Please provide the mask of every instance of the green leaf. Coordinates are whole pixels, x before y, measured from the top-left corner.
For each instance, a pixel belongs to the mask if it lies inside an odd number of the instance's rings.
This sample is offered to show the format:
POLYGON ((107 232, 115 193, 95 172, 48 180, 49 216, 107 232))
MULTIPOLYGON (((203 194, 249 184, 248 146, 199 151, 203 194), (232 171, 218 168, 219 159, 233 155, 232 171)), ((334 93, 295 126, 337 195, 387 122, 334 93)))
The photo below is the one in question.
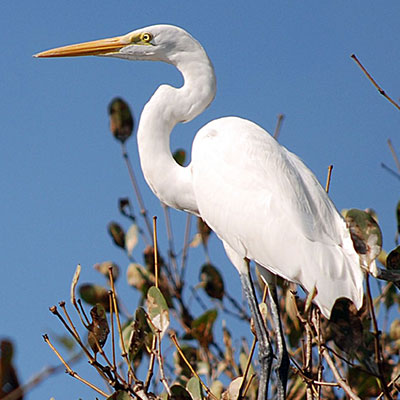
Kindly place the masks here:
POLYGON ((109 299, 108 290, 101 286, 93 284, 83 284, 79 286, 79 293, 82 300, 89 304, 94 306, 98 303, 102 305, 107 312, 109 312, 109 299))
POLYGON ((400 246, 398 246, 389 253, 386 259, 386 268, 389 270, 400 270, 400 246))
POLYGON ((217 310, 213 309, 206 312, 192 322, 192 326, 191 333, 194 338, 198 340, 201 346, 208 349, 209 344, 213 343, 214 340, 212 331, 213 325, 216 319, 218 314, 217 310))
POLYGON ((182 166, 185 164, 186 157, 186 153, 185 150, 181 149, 178 149, 173 153, 173 157, 178 164, 182 166))
POLYGON ((190 378, 186 385, 187 390, 190 394, 193 400, 202 400, 205 398, 204 397, 200 381, 197 377, 193 377, 191 378, 190 378))
POLYGON ((175 384, 170 388, 171 394, 171 396, 168 396, 168 399, 173 400, 192 400, 192 399, 189 393, 183 386, 176 384, 175 384))
POLYGON ((379 225, 370 213, 356 209, 352 209, 347 211, 345 219, 349 228, 354 247, 364 264, 369 267, 372 262, 380 254, 382 247, 382 234, 379 225))
POLYGON ((134 360, 139 353, 143 349, 149 354, 152 345, 153 337, 153 333, 147 319, 146 315, 146 311, 140 306, 135 313, 135 318, 130 320, 124 325, 123 330, 123 336, 125 348, 128 352, 130 361, 134 360))
POLYGON ((200 274, 200 279, 204 288, 206 292, 211 298, 215 298, 222 301, 224 294, 224 284, 223 279, 220 273, 217 268, 212 265, 207 263, 202 266, 200 274))
POLYGON ((124 100, 120 98, 116 98, 111 101, 108 108, 110 119, 110 129, 114 137, 118 140, 123 143, 131 136, 133 130, 134 124, 134 120, 130 109, 128 104, 124 100))
POLYGON ((125 235, 124 231, 121 226, 118 223, 114 222, 110 222, 108 226, 108 231, 112 238, 114 242, 117 246, 122 248, 125 249, 125 235))
POLYGON ((160 332, 161 338, 162 338, 166 331, 169 325, 169 311, 167 303, 165 299, 160 290, 157 287, 153 286, 148 290, 147 299, 148 313, 153 324, 160 332))

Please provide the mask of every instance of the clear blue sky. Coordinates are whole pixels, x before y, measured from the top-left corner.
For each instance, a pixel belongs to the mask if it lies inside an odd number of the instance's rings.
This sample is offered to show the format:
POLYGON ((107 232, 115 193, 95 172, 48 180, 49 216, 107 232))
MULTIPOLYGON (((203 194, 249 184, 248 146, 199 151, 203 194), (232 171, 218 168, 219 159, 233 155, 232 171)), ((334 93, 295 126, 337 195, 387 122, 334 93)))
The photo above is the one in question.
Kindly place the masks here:
MULTIPOLYGON (((400 97, 400 4, 398 0, 321 2, 267 1, 237 2, 224 0, 212 1, 96 1, 74 2, 38 0, 3 2, 0 8, 2 26, 0 63, 1 109, 0 181, 1 185, 1 280, 0 335, 12 337, 17 343, 17 362, 20 376, 24 381, 43 366, 57 361, 42 340, 41 333, 62 332, 61 328, 47 308, 62 299, 68 299, 70 281, 77 262, 83 263, 83 281, 104 282, 92 268, 93 263, 111 259, 126 268, 126 258, 111 243, 105 227, 112 218, 121 221, 116 206, 118 197, 132 194, 118 145, 109 134, 106 108, 112 97, 121 96, 129 102, 137 115, 158 84, 165 82, 180 85, 180 75, 169 65, 95 58, 44 60, 33 59, 31 54, 56 46, 121 34, 146 25, 169 23, 184 27, 203 44, 214 64, 217 76, 218 92, 215 101, 205 113, 194 121, 178 128, 172 139, 172 147, 189 147, 194 134, 205 122, 224 115, 238 115, 256 121, 272 133, 279 113, 286 114, 279 141, 300 156, 324 183, 329 163, 334 165, 331 196, 338 208, 374 208, 379 215, 386 249, 394 247, 395 207, 399 197, 399 182, 379 166, 381 162, 395 168, 386 140, 391 138, 396 149, 400 151, 399 127, 400 113, 375 90, 349 56, 355 53, 387 92, 395 98, 400 97)), ((58 399, 95 398, 95 394, 63 374, 45 383, 28 395, 27 399, 58 399)), ((158 202, 144 184, 137 159, 136 141, 131 139, 128 145, 150 213, 163 216, 158 202)), ((234 283, 240 297, 239 281, 222 253, 214 259, 234 283)), ((132 311, 136 303, 136 295, 121 282, 120 291, 128 295, 132 311)), ((196 278, 202 254, 195 252, 190 261, 196 278)))

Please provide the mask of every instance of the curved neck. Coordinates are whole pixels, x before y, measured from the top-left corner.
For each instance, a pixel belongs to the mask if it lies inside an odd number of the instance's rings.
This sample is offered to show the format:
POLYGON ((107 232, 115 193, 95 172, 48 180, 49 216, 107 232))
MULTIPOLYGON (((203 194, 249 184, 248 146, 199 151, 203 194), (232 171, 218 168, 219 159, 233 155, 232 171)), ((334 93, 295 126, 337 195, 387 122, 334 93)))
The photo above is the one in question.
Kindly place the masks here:
POLYGON ((184 83, 180 89, 165 85, 160 86, 145 106, 141 115, 137 136, 140 160, 143 173, 148 184, 156 196, 166 205, 193 213, 198 214, 197 206, 193 190, 190 165, 187 167, 183 167, 176 163, 171 153, 169 140, 171 131, 178 122, 186 122, 191 120, 201 113, 211 102, 215 96, 216 86, 213 67, 204 50, 200 47, 201 51, 191 52, 187 54, 181 54, 178 60, 172 62, 183 75, 184 83))

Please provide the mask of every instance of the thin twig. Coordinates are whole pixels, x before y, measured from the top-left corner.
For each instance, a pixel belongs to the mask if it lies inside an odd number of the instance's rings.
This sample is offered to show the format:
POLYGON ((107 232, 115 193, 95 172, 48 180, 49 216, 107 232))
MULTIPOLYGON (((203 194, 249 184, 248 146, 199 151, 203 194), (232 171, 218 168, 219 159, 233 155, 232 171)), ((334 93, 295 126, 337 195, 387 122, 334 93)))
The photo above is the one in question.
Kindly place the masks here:
POLYGON ((72 370, 68 364, 59 353, 52 344, 47 334, 46 334, 44 335, 43 336, 44 340, 64 365, 66 367, 68 374, 85 384, 97 392, 105 397, 108 397, 108 394, 102 391, 102 390, 91 383, 80 377, 78 373, 72 370))
POLYGON ((189 246, 190 234, 191 223, 192 215, 188 213, 187 215, 185 229, 184 240, 182 254, 181 265, 180 280, 179 285, 184 279, 184 275, 186 268, 187 255, 189 246))
POLYGON ((325 188, 327 194, 328 193, 330 188, 331 176, 333 168, 333 165, 331 165, 328 167, 328 171, 326 184, 325 188))
POLYGON ((166 224, 167 236, 169 249, 168 253, 169 259, 173 269, 174 275, 174 280, 176 280, 178 276, 178 270, 176 256, 174 248, 174 240, 172 227, 171 220, 169 213, 169 207, 163 203, 161 203, 164 211, 164 215, 166 224))
POLYGON ((277 121, 275 129, 273 136, 276 140, 277 140, 280 133, 282 123, 284 118, 284 114, 278 114, 277 121))
POLYGON ((390 139, 387 140, 387 141, 389 148, 391 152, 397 168, 398 170, 399 172, 400 170, 400 163, 399 159, 397 155, 390 139))
MULTIPOLYGON (((115 374, 117 373, 116 359, 115 344, 115 336, 114 321, 113 302, 112 293, 110 290, 108 291, 109 297, 110 318, 111 331, 112 351, 112 358, 113 360, 112 365, 112 369, 115 374)), ((112 274, 112 267, 109 267, 109 274, 112 274)))
MULTIPOLYGON (((317 379, 319 382, 322 381, 322 375, 323 367, 322 363, 321 346, 322 341, 321 320, 321 314, 319 309, 315 308, 314 309, 314 313, 316 321, 315 328, 316 326, 317 337, 318 359, 317 375, 317 379)), ((322 388, 320 384, 317 389, 318 392, 317 397, 318 400, 321 398, 321 390, 322 388)))
MULTIPOLYGON (((87 325, 90 325, 90 322, 87 316, 83 307, 81 299, 78 299, 77 301, 79 305, 81 312, 86 321, 87 325)), ((81 316, 79 312, 79 310, 78 309, 78 313, 81 318, 82 323, 85 327, 85 322, 83 321, 81 316)))
POLYGON ((172 341, 177 349, 178 352, 192 373, 199 381, 206 392, 208 396, 212 397, 214 400, 218 400, 216 396, 212 393, 205 383, 203 382, 197 373, 193 368, 185 356, 177 340, 175 333, 171 333, 170 336, 172 341))
POLYGON ((374 341, 375 357, 375 361, 378 367, 379 373, 379 377, 378 377, 382 391, 388 399, 393 399, 388 389, 384 375, 383 357, 382 355, 380 343, 380 333, 374 309, 373 300, 370 287, 369 280, 369 272, 366 275, 366 284, 367 300, 371 317, 373 329, 374 341))
MULTIPOLYGON (((391 387, 400 377, 400 373, 399 373, 395 376, 396 377, 392 379, 388 385, 388 387, 391 387)), ((377 398, 376 400, 377 400, 381 399, 384 395, 383 391, 377 398)), ((5 398, 4 400, 6 400, 5 398)))
POLYGON ((156 335, 153 335, 152 345, 150 355, 150 359, 149 364, 148 371, 144 385, 144 390, 147 392, 153 376, 154 367, 155 363, 155 355, 156 343, 157 339, 156 335))
POLYGON ((246 386, 243 393, 243 397, 245 397, 246 396, 252 382, 256 375, 254 374, 252 374, 249 378, 246 386))
POLYGON ((76 337, 79 337, 79 335, 68 313, 66 309, 65 302, 60 300, 59 305, 62 309, 71 327, 74 332, 76 337))
POLYGON ((400 174, 395 171, 382 162, 381 165, 381 167, 389 172, 398 179, 400 179, 400 174))
POLYGON ((120 320, 118 307, 115 292, 114 280, 111 272, 111 268, 110 267, 109 274, 110 284, 112 293, 113 305, 117 322, 117 324, 122 351, 121 355, 124 359, 128 367, 128 376, 131 375, 136 384, 137 383, 139 382, 132 368, 132 364, 129 360, 128 354, 126 350, 122 332, 121 324, 120 320))
MULTIPOLYGON (((130 160, 127 152, 125 143, 121 143, 122 154, 127 166, 131 182, 133 186, 135 193, 140 209, 140 213, 144 219, 147 230, 150 237, 152 236, 151 227, 144 204, 143 199, 140 192, 130 160)), ((144 239, 147 245, 148 243, 148 239, 144 234, 144 239)))
POLYGON ((83 344, 79 335, 75 335, 75 333, 66 322, 59 312, 56 306, 53 306, 49 308, 50 312, 51 312, 58 317, 64 326, 73 338, 74 338, 90 360, 92 361, 94 360, 92 356, 88 350, 86 348, 84 344, 83 344))
POLYGON ((155 278, 155 285, 157 289, 159 286, 159 275, 158 256, 158 251, 157 232, 157 217, 153 215, 153 233, 154 253, 154 258, 155 278))
POLYGON ((350 399, 355 400, 361 400, 361 398, 356 395, 352 390, 351 388, 341 376, 335 365, 326 348, 322 348, 322 354, 324 357, 332 372, 341 388, 343 389, 350 399))
POLYGON ((160 380, 163 384, 169 396, 171 396, 171 392, 166 378, 163 364, 163 360, 161 352, 161 331, 157 329, 157 339, 158 337, 157 343, 158 341, 157 357, 159 365, 160 379, 160 380))
POLYGON ((386 93, 377 83, 368 72, 358 59, 355 54, 350 55, 355 61, 367 77, 372 83, 381 95, 382 95, 392 104, 399 110, 400 110, 400 105, 396 103, 393 99, 389 97, 386 93))
MULTIPOLYGON (((32 377, 25 383, 6 395, 2 400, 15 400, 20 399, 22 395, 25 395, 35 387, 39 385, 43 381, 52 375, 61 371, 65 372, 65 368, 63 364, 58 364, 60 365, 50 366, 46 367, 32 377)), ((74 363, 82 357, 83 353, 79 351, 79 353, 72 356, 68 363, 69 364, 74 363)))

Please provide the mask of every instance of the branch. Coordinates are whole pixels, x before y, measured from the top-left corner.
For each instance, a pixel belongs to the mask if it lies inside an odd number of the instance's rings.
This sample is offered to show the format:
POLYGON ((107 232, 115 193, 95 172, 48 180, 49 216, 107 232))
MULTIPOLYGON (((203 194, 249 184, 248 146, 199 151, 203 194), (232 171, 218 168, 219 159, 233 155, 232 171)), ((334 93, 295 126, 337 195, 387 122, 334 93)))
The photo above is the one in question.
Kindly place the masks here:
POLYGON ((52 344, 49 339, 48 335, 46 334, 44 335, 43 336, 44 340, 50 347, 64 365, 65 366, 68 373, 68 374, 77 379, 105 397, 108 397, 108 394, 104 392, 100 389, 91 383, 80 377, 78 373, 72 370, 68 364, 58 352, 52 344))
POLYGON ((339 385, 346 393, 349 397, 350 399, 355 400, 361 400, 360 396, 359 398, 355 393, 354 394, 351 388, 341 376, 336 367, 326 348, 322 348, 322 354, 324 357, 339 385))
POLYGON ((358 59, 355 54, 350 55, 355 61, 367 77, 372 83, 379 92, 382 95, 392 104, 399 110, 400 110, 400 105, 396 103, 393 99, 389 97, 386 93, 377 83, 368 72, 358 59))

